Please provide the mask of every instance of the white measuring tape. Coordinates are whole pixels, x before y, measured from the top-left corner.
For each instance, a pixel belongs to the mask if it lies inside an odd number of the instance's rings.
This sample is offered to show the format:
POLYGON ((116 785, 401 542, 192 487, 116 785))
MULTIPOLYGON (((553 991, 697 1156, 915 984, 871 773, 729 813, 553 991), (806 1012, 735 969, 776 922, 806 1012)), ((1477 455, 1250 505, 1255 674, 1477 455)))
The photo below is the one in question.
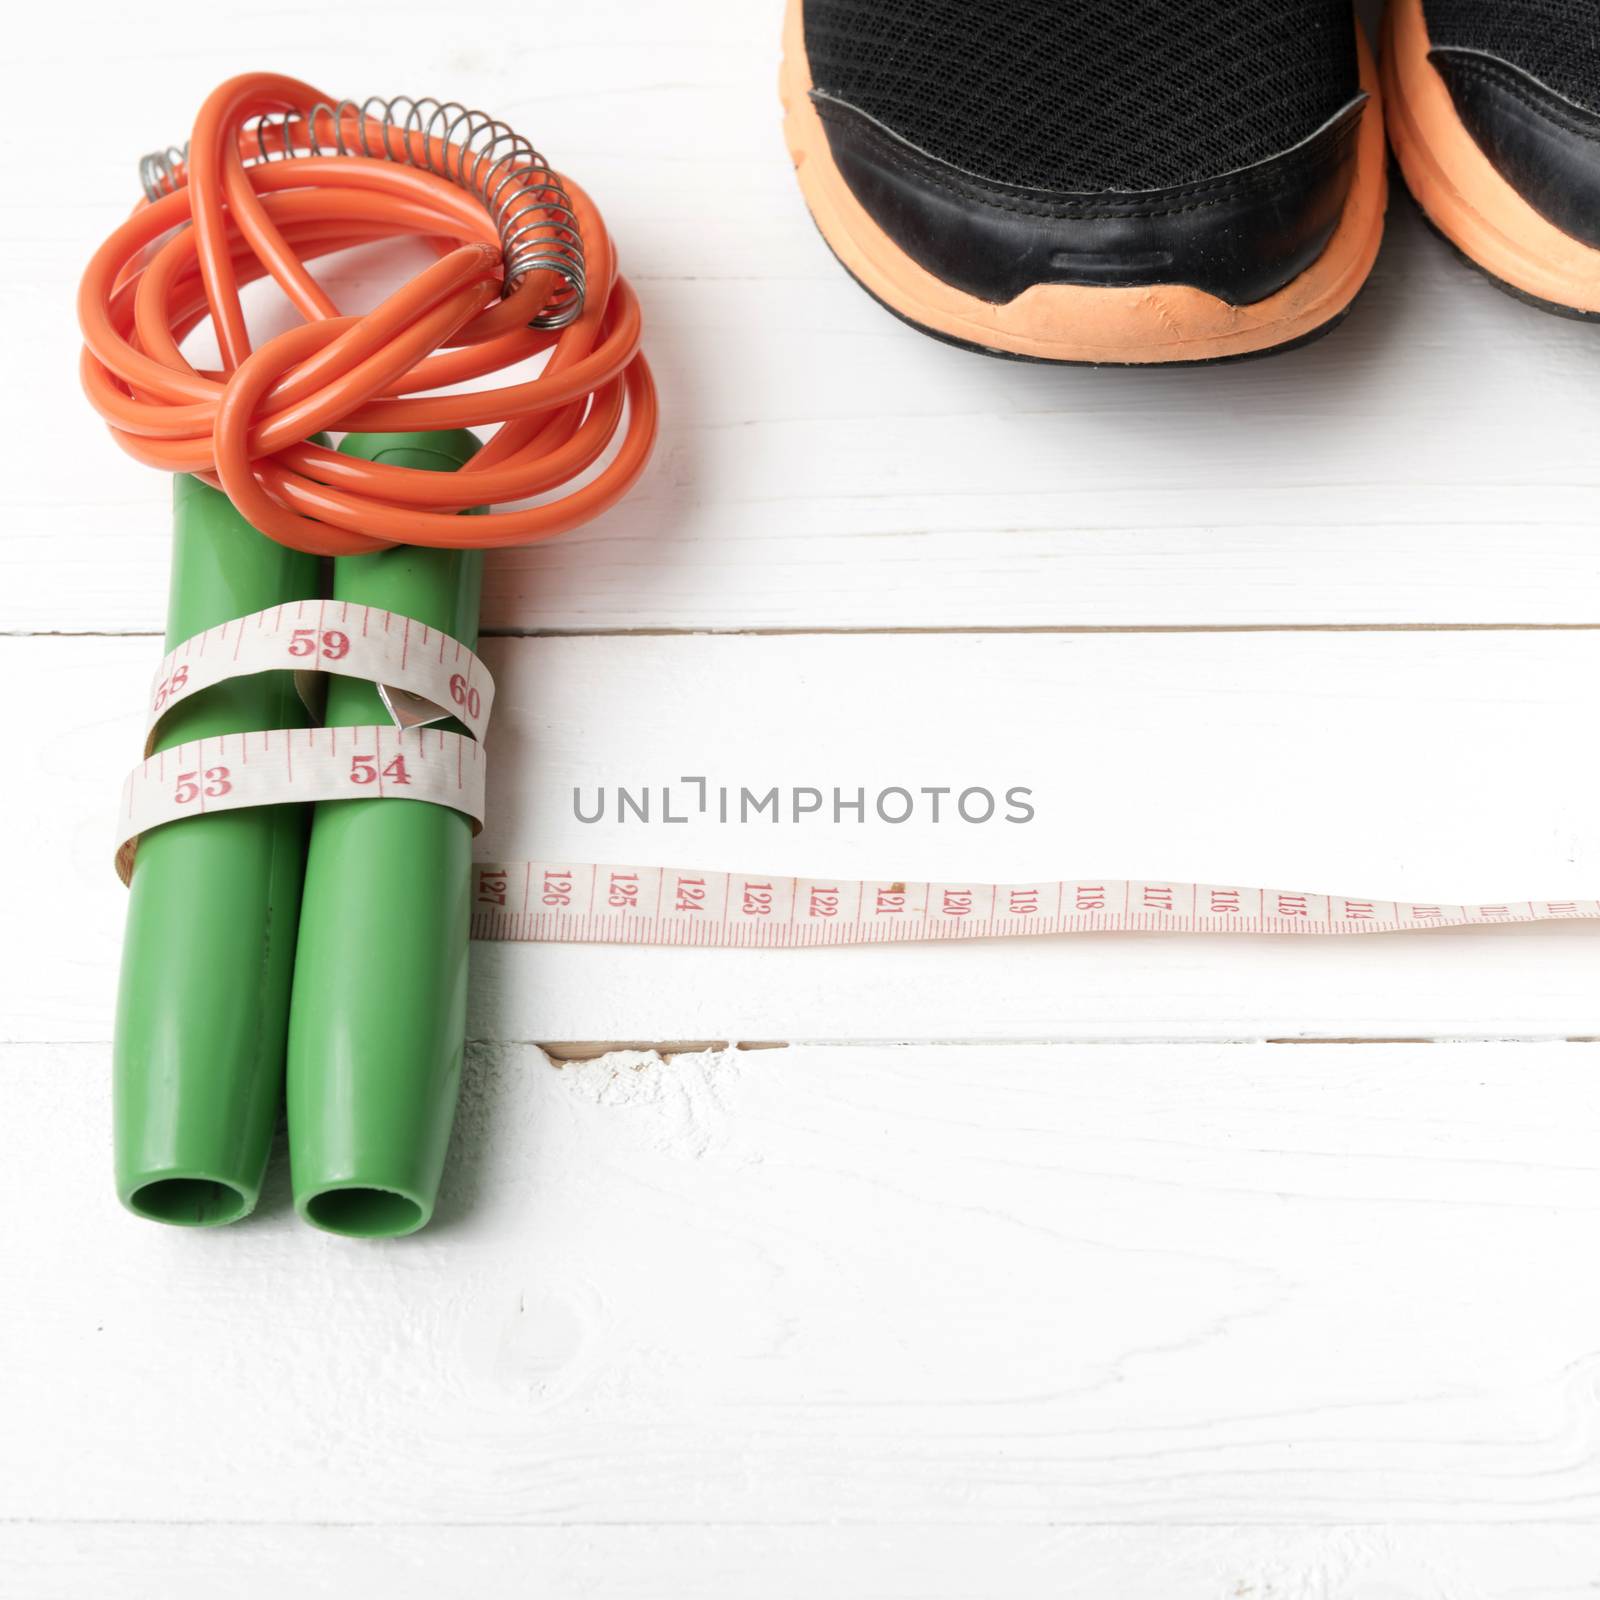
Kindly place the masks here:
MULTIPOLYGON (((1399 902, 1231 886, 1162 882, 1059 880, 1010 885, 801 878, 655 867, 523 861, 474 865, 471 935, 479 940, 771 948, 1112 932, 1350 935, 1600 918, 1600 900, 1552 900, 1469 906, 1399 902)), ((140 833, 179 818, 261 805, 369 798, 425 800, 483 821, 486 767, 482 745, 495 690, 489 671, 466 645, 408 618, 337 602, 310 601, 255 613, 199 634, 164 657, 151 690, 146 750, 163 715, 188 696, 230 678, 271 670, 292 670, 314 715, 316 674, 331 671, 376 683, 395 726, 277 730, 208 738, 149 755, 124 783, 116 865, 127 883, 140 833), (471 730, 472 737, 428 726, 449 717, 471 730)))
POLYGON ((1229 886, 1123 881, 1054 881, 1010 885, 806 879, 638 866, 615 867, 568 863, 521 862, 475 865, 472 937, 500 941, 577 942, 767 948, 1114 932, 1343 935, 1600 918, 1600 900, 1566 900, 1468 906, 1394 902, 1229 886))
POLYGON ((272 670, 292 670, 306 705, 316 714, 315 675, 324 672, 361 678, 376 684, 398 726, 405 728, 454 717, 480 741, 484 736, 493 702, 494 682, 472 650, 444 633, 391 612, 334 601, 306 601, 267 609, 220 625, 186 640, 163 658, 152 683, 147 715, 147 741, 162 716, 189 696, 231 678, 272 670))
POLYGON ((187 743, 150 756, 125 779, 116 860, 122 880, 129 883, 139 835, 153 827, 185 817, 265 805, 363 798, 406 798, 446 806, 464 813, 480 828, 484 812, 486 762, 478 742, 459 734, 425 727, 404 731, 391 727, 369 727, 281 730, 220 736, 187 743))
POLYGON ((129 883, 140 834, 180 818, 256 806, 367 798, 406 798, 463 811, 480 829, 485 809, 486 762, 481 744, 493 702, 493 679, 472 650, 444 633, 394 613, 332 601, 308 601, 264 610, 214 627, 182 643, 164 658, 154 677, 147 710, 146 759, 126 777, 119 807, 116 864, 123 881, 129 883), (393 719, 393 726, 282 729, 211 737, 150 754, 160 719, 189 696, 227 680, 271 670, 292 670, 307 707, 317 714, 316 674, 329 672, 372 681, 393 719), (472 731, 473 737, 429 726, 452 717, 472 731))

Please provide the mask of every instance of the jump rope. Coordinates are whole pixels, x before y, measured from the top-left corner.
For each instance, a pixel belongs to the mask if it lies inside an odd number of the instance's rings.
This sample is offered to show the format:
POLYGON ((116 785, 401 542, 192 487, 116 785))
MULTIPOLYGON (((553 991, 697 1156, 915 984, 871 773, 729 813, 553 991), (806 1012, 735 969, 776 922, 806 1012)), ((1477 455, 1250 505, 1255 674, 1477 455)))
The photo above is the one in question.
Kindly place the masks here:
POLYGON ((254 73, 223 84, 202 106, 190 143, 142 162, 146 199, 92 258, 79 294, 85 392, 127 452, 176 476, 167 651, 150 690, 145 757, 123 785, 117 864, 131 889, 114 1050, 117 1185, 130 1210, 170 1223, 229 1223, 255 1207, 279 1108, 286 1102, 295 1206, 315 1226, 363 1237, 410 1233, 432 1215, 457 1095, 465 1029, 467 943, 470 938, 765 947, 1104 932, 1355 934, 1600 917, 1600 901, 1554 900, 1459 906, 1190 883, 1079 879, 1005 885, 816 879, 554 862, 472 863, 471 836, 481 819, 492 680, 475 655, 482 550, 557 536, 615 505, 645 469, 657 428, 656 394, 640 348, 640 312, 594 203, 504 123, 440 101, 332 101, 293 79, 254 73), (366 315, 343 315, 305 265, 333 252, 397 237, 426 240, 439 259, 366 315), (253 348, 238 289, 269 275, 305 322, 253 348), (220 371, 197 370, 180 351, 185 337, 209 318, 221 355, 220 371), (536 377, 460 394, 434 392, 543 356, 536 377))
POLYGON ((458 1089, 465 1025, 471 834, 482 813, 482 737, 492 685, 475 656, 482 550, 554 537, 611 507, 639 478, 656 438, 657 398, 640 347, 640 312, 595 204, 511 128, 474 110, 430 100, 335 101, 293 78, 251 73, 223 84, 202 105, 188 145, 144 160, 145 200, 92 257, 79 292, 83 387, 120 445, 138 460, 177 475, 167 645, 175 655, 153 689, 146 758, 125 787, 120 865, 131 886, 114 1047, 117 1191, 131 1210, 167 1222, 228 1223, 255 1207, 280 1106, 286 1100, 296 1209, 316 1226, 364 1236, 409 1233, 432 1215, 458 1089), (423 239, 438 259, 365 315, 344 315, 306 264, 355 245, 423 239), (305 321, 255 347, 238 291, 268 275, 305 321), (199 371, 182 353, 184 337, 209 319, 221 369, 199 371), (465 393, 437 393, 540 357, 537 375, 465 393), (296 669, 327 673, 325 706, 304 679, 296 669))

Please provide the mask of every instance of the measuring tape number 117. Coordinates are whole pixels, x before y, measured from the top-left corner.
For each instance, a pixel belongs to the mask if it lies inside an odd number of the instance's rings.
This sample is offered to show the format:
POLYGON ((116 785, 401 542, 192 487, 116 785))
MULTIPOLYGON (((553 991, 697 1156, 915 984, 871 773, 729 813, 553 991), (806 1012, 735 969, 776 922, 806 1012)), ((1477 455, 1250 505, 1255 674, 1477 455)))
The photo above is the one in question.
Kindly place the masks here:
MULTIPOLYGON (((494 696, 493 678, 473 651, 445 634, 394 613, 324 601, 277 607, 220 625, 177 646, 158 667, 148 705, 146 759, 127 776, 119 812, 117 866, 126 883, 141 832, 182 817, 250 806, 357 798, 412 799, 457 809, 482 828, 486 772, 483 747, 494 696), (150 754, 159 719, 183 699, 230 677, 289 669, 314 715, 322 672, 360 677, 376 684, 393 723, 366 727, 285 729, 213 737, 150 754), (448 719, 466 728, 465 734, 435 726, 448 719)), ((1345 936, 1600 918, 1600 900, 1552 900, 1456 905, 1181 882, 1076 879, 1007 884, 806 878, 667 867, 509 860, 474 865, 471 934, 479 940, 769 948, 1096 933, 1157 933, 1345 936)))

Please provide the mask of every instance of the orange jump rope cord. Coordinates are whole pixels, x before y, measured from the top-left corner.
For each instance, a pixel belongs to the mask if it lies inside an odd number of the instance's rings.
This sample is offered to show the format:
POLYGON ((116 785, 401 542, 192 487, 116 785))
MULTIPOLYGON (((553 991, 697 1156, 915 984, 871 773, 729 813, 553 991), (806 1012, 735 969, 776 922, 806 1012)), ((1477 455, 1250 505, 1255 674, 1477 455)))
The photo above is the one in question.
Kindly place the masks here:
MULTIPOLYGON (((554 536, 597 516, 629 491, 648 461, 658 424, 654 384, 640 350, 641 315, 598 211, 583 191, 563 177, 585 253, 587 292, 582 314, 557 332, 529 326, 567 286, 557 270, 537 268, 502 300, 502 253, 492 218, 474 197, 435 171, 369 155, 301 155, 274 161, 266 129, 305 128, 313 107, 332 103, 311 86, 273 74, 247 74, 224 83, 205 102, 194 125, 185 185, 138 209, 96 252, 79 287, 83 385, 119 444, 137 459, 169 471, 191 473, 224 490, 252 525, 283 543, 322 555, 355 555, 399 543, 470 548, 518 545, 554 536), (342 315, 304 263, 353 246, 400 236, 420 236, 440 251, 440 259, 364 316, 342 315), (356 460, 306 441, 318 431, 410 431, 500 424, 483 449, 455 475, 356 460), (252 350, 238 288, 269 274, 307 321, 252 350), (444 395, 425 392, 483 376, 549 351, 538 377, 496 388, 444 395), (209 316, 224 363, 220 372, 198 370, 180 354, 183 337, 209 316), (620 446, 599 474, 537 506, 462 519, 466 506, 493 507, 562 489, 597 463, 620 434, 620 446), (299 124, 260 121, 297 113, 299 124)), ((412 130, 398 134, 429 164, 455 171, 484 158, 412 130)), ((346 105, 338 114, 354 143, 371 127, 376 148, 395 135, 346 105)))

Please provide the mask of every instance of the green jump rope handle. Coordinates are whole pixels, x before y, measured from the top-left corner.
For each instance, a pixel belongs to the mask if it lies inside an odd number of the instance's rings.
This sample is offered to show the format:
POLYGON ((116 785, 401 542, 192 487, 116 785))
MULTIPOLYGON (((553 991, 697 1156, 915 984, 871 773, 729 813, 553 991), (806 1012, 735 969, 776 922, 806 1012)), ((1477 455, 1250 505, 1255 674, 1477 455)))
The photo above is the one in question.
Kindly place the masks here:
MULTIPOLYGON (((114 1137, 117 1192, 124 1205, 141 1216, 179 1225, 230 1223, 256 1205, 282 1096, 285 1038, 305 838, 305 807, 274 806, 174 820, 150 831, 140 841, 130 888, 114 1044, 114 1137)), ((174 478, 174 534, 166 649, 225 621, 279 604, 317 597, 318 560, 266 539, 240 516, 225 495, 188 476, 174 478)), ((306 726, 306 714, 287 671, 222 682, 179 703, 163 719, 155 750, 221 734, 306 726)))
MULTIPOLYGON (((287 1098, 294 1202, 302 1218, 325 1230, 367 1238, 400 1235, 424 1226, 433 1212, 459 1090, 465 1028, 472 825, 465 815, 425 802, 388 798, 327 801, 314 807, 289 1024, 287 1098)), ((397 612, 476 646, 483 554, 401 546, 335 562, 333 599, 397 612)), ((479 448, 471 432, 348 436, 340 447, 345 453, 404 467, 455 471, 479 448)), ((332 728, 389 721, 373 684, 330 676, 325 721, 332 728)))

